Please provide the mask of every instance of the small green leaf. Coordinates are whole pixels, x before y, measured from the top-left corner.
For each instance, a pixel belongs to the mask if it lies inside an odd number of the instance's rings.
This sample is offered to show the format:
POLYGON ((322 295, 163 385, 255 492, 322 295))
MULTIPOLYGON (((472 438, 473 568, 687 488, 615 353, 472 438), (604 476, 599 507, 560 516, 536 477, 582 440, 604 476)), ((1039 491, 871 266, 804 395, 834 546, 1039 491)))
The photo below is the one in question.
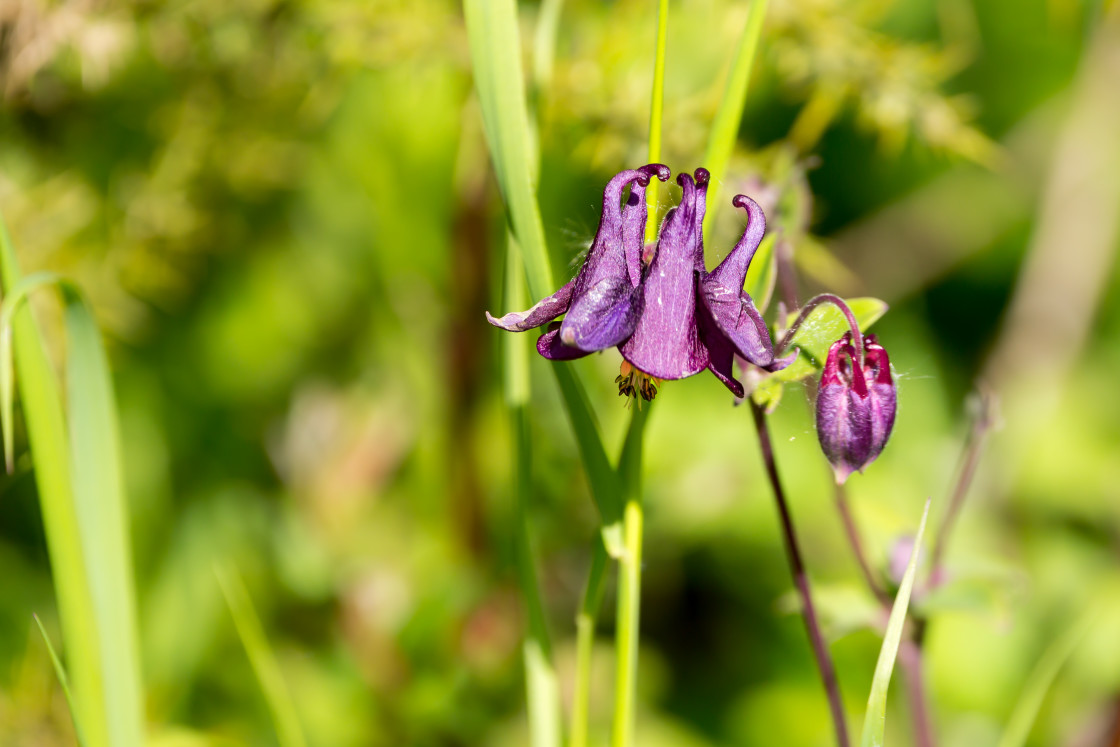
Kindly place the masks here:
MULTIPOLYGON (((822 368, 827 355, 828 347, 850 329, 843 314, 832 305, 826 303, 816 308, 796 332, 791 347, 799 351, 797 359, 786 368, 757 380, 751 395, 756 403, 771 413, 781 399, 785 384, 799 381, 817 375, 822 368)), ((845 299, 864 333, 885 314, 888 308, 886 303, 878 299, 868 298, 845 299)), ((789 312, 783 326, 788 329, 797 318, 798 312, 789 312)))
POLYGON ((886 704, 889 684, 901 639, 912 589, 931 500, 927 499, 908 564, 893 605, 874 674, 866 712, 861 742, 862 747, 883 747, 885 732, 886 704))
MULTIPOLYGON (((763 378, 750 394, 752 400, 768 414, 773 413, 780 402, 784 391, 784 386, 782 381, 771 375, 763 378)), ((793 365, 799 365, 796 361, 793 365)))

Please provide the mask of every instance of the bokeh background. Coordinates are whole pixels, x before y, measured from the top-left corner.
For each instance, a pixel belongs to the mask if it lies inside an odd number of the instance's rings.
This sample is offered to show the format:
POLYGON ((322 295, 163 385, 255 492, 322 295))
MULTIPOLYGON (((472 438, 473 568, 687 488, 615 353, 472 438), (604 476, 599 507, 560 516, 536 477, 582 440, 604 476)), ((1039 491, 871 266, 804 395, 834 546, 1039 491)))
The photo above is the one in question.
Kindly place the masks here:
MULTIPOLYGON (((76 279, 93 299, 110 347, 121 413, 139 595, 148 714, 154 743, 168 745, 274 744, 269 714, 214 576, 214 563, 234 564, 245 578, 313 745, 524 745, 527 738, 520 650, 523 618, 514 570, 510 440, 498 373, 499 336, 482 314, 499 308, 505 223, 474 100, 462 9, 447 0, 0 0, 0 204, 26 271, 53 269, 76 279)), ((914 603, 930 619, 926 662, 932 709, 942 745, 992 746, 1046 646, 1090 613, 1097 617, 1045 698, 1031 745, 1120 745, 1120 309, 1116 263, 1120 198, 1120 9, 1101 0, 771 0, 736 152, 721 194, 768 194, 800 273, 800 298, 820 288, 886 299, 892 309, 876 328, 899 374, 899 424, 885 453, 848 491, 874 567, 883 570, 914 530, 927 495, 936 527, 948 503, 977 381, 998 396, 1000 416, 946 554, 947 585, 914 603)), ((750 418, 710 376, 664 386, 648 430, 640 745, 828 745, 831 738, 825 700, 800 621, 750 418)), ((535 3, 521 4, 532 110, 540 132, 540 197, 555 275, 562 278, 595 231, 605 179, 645 160, 656 2, 571 0, 562 4, 551 65, 541 63, 535 3)), ((73 744, 67 708, 30 614, 38 612, 58 640, 51 580, 30 461, 21 437, 16 471, 0 481, 0 744, 73 744)), ((847 547, 812 425, 809 391, 787 390, 772 428, 853 724, 859 724, 880 642, 881 616, 847 547)), ((570 691, 575 614, 597 519, 547 363, 533 362, 534 503, 531 518, 561 684, 570 691)), ((747 7, 724 0, 672 0, 668 38, 664 159, 676 171, 697 167, 747 7)), ((616 449, 628 414, 612 389, 619 358, 613 351, 581 361, 606 441, 616 449)), ((609 720, 613 583, 601 619, 592 719, 601 738, 609 720)), ((911 744, 908 714, 896 682, 887 723, 890 744, 911 744)), ((725 208, 707 244, 714 260, 732 247, 740 218, 725 208)), ((57 339, 57 309, 45 303, 39 314, 57 339)))

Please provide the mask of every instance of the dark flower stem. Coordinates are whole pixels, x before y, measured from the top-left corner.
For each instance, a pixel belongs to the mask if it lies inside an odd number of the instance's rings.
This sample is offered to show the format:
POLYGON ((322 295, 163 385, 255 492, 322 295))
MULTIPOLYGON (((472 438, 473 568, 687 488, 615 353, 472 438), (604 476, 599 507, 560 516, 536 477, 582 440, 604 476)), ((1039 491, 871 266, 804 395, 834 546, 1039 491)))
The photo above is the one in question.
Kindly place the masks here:
POLYGON ((846 490, 843 484, 835 483, 835 499, 838 511, 841 517, 849 543, 857 560, 868 587, 878 600, 889 610, 892 605, 892 601, 883 585, 877 580, 867 560, 859 530, 852 515, 848 504, 846 490))
POLYGON ((751 410, 759 441, 760 450, 777 504, 782 525, 784 543, 792 574, 801 601, 802 615, 827 695, 839 747, 846 747, 850 745, 841 695, 834 665, 823 636, 812 600, 808 579, 776 464, 772 443, 764 410, 751 400, 751 410))
POLYGON ((925 689, 925 679, 922 648, 917 641, 910 638, 904 638, 899 645, 898 657, 906 682, 907 697, 910 704, 911 714, 917 747, 934 747, 935 743, 925 689))
POLYGON ((815 296, 805 303, 795 321, 783 336, 775 351, 775 357, 780 356, 790 344, 799 329, 817 307, 825 303, 829 303, 835 306, 845 317, 849 325, 858 359, 862 367, 864 358, 863 341, 858 322, 854 314, 842 298, 828 293, 815 296))
POLYGON ((975 395, 976 403, 970 431, 964 446, 958 474, 947 510, 942 520, 931 555, 930 585, 935 587, 942 582, 943 569, 942 565, 946 545, 974 477, 987 435, 994 423, 994 396, 989 392, 981 390, 975 395))

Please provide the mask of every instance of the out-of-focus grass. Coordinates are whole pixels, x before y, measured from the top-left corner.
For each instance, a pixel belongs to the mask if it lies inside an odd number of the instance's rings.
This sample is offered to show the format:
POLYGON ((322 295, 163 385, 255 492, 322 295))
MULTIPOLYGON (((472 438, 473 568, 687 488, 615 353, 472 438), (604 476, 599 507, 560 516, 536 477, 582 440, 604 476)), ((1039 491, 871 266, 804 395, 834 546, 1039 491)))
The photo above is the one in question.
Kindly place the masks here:
MULTIPOLYGON (((99 321, 109 332, 133 522, 148 718, 162 732, 227 743, 269 741, 273 726, 210 571, 214 561, 232 560, 243 573, 312 740, 326 745, 525 744, 506 423, 492 333, 480 313, 496 307, 503 232, 471 92, 460 8, 454 2, 247 4, 204 2, 84 10, 81 38, 122 40, 111 48, 66 37, 30 79, 5 78, 0 115, 0 201, 28 270, 61 270, 88 289, 99 321)), ((929 58, 913 54, 852 89, 810 153, 819 163, 780 182, 812 188, 813 202, 767 209, 799 252, 802 233, 835 254, 864 285, 842 291, 888 299, 892 311, 875 326, 901 378, 898 427, 883 455, 850 489, 875 569, 883 569, 926 495, 944 495, 964 431, 963 397, 992 347, 1035 221, 1042 174, 1086 40, 1097 32, 1088 6, 930 2, 894 4, 879 18, 850 3, 769 5, 744 116, 722 190, 761 195, 779 158, 767 148, 785 135, 822 82, 823 54, 863 27, 876 39, 861 61, 916 43, 943 63, 970 24, 974 52, 917 80, 976 116, 959 120, 999 142, 1011 156, 993 173, 927 144, 914 120, 901 148, 868 117, 929 58)), ((1009 421, 993 438, 946 558, 955 586, 929 628, 927 669, 942 744, 994 745, 1039 654, 1089 597, 1106 600, 1102 617, 1044 699, 1028 745, 1102 736, 1119 683, 1117 542, 1120 429, 1114 416, 1120 328, 1117 278, 1110 272, 1085 345, 1054 389, 1058 407, 1030 434, 1009 421)), ((789 582, 747 418, 708 376, 665 386, 649 424, 640 729, 642 744, 825 744, 824 705, 798 621, 776 607, 789 582)), ((541 92, 539 195, 552 272, 559 280, 594 229, 604 178, 645 158, 654 15, 649 3, 567 3, 560 18, 551 88, 541 92)), ((31 610, 57 629, 40 515, 18 428, 16 474, 0 483, 0 557, 8 570, 0 607, 0 743, 64 743, 69 717, 41 642, 27 638, 31 610)), ((534 525, 561 689, 569 689, 577 609, 597 519, 549 370, 533 361, 534 525)), ((697 167, 748 9, 743 3, 670 3, 663 156, 675 171, 697 167)), ((803 393, 791 388, 772 422, 815 587, 838 598, 859 593, 803 393)), ((609 353, 577 363, 609 453, 620 446, 628 418, 612 390, 618 359, 609 353)), ((864 709, 879 637, 859 628, 832 644, 854 722, 864 709)), ((596 646, 591 723, 604 725, 610 670, 596 646)), ((727 253, 741 227, 725 209, 707 240, 714 257, 727 253)), ((889 694, 887 743, 911 744, 903 700, 889 694)), ((54 309, 38 309, 48 340, 65 341, 54 309)))

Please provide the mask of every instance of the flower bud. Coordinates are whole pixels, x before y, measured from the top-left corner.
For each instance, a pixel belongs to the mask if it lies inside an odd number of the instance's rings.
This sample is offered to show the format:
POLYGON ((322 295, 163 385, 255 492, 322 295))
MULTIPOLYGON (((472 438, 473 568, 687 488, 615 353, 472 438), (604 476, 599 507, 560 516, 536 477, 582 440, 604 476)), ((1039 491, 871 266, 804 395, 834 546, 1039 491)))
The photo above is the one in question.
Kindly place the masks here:
POLYGON ((830 347, 822 375, 816 405, 816 421, 818 437, 823 451, 833 467, 838 483, 844 483, 852 471, 861 471, 881 453, 892 430, 896 411, 896 391, 887 353, 872 334, 864 337, 864 359, 861 365, 851 341, 851 334, 847 333, 830 347))

